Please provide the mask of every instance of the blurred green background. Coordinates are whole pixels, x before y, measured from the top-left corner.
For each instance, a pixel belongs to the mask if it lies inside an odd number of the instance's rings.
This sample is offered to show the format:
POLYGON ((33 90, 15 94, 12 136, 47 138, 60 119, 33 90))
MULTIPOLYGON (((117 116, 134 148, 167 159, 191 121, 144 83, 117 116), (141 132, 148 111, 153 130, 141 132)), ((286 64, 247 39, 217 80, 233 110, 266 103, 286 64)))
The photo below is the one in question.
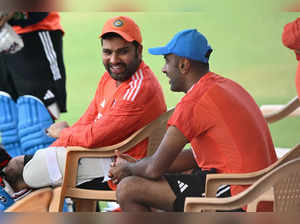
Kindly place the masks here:
MULTIPOLYGON (((296 95, 294 78, 297 64, 294 53, 281 44, 281 33, 285 24, 297 18, 300 13, 294 13, 280 11, 280 4, 271 4, 271 1, 262 1, 254 0, 249 2, 232 0, 218 1, 193 1, 191 5, 184 1, 168 1, 171 11, 167 9, 164 1, 155 0, 143 5, 149 10, 137 11, 144 8, 140 6, 136 8, 137 12, 114 12, 110 11, 88 12, 61 12, 61 21, 65 30, 64 43, 64 55, 67 74, 68 108, 68 113, 62 115, 61 120, 66 120, 72 124, 83 114, 93 96, 99 80, 104 71, 101 58, 101 47, 98 36, 105 21, 113 16, 120 15, 126 15, 132 17, 140 27, 142 32, 144 50, 143 57, 145 61, 152 69, 160 81, 164 91, 168 107, 174 107, 184 94, 173 93, 169 90, 168 79, 160 72, 164 62, 163 57, 150 55, 146 50, 150 47, 164 45, 180 30, 190 28, 196 28, 206 36, 214 51, 210 59, 211 70, 236 81, 247 89, 259 105, 274 103, 286 103, 296 95), (155 3, 160 4, 160 8, 155 9, 155 3)), ((300 126, 300 118, 291 118, 269 125, 275 145, 283 147, 291 147, 299 142, 300 126)), ((274 0, 273 2, 280 2, 280 0, 274 0)))

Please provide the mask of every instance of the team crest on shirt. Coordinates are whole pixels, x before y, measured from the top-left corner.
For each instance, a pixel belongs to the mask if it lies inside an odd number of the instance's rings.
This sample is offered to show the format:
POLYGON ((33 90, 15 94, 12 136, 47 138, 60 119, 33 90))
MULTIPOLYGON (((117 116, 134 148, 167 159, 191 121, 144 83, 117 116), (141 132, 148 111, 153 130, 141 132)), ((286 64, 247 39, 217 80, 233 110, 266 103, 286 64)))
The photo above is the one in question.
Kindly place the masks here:
POLYGON ((117 20, 112 24, 116 27, 121 27, 125 24, 124 23, 122 20, 119 19, 117 20))
POLYGON ((103 115, 99 112, 96 119, 93 121, 95 122, 103 117, 103 115))
POLYGON ((105 98, 100 105, 103 109, 104 108, 106 103, 106 102, 105 98))

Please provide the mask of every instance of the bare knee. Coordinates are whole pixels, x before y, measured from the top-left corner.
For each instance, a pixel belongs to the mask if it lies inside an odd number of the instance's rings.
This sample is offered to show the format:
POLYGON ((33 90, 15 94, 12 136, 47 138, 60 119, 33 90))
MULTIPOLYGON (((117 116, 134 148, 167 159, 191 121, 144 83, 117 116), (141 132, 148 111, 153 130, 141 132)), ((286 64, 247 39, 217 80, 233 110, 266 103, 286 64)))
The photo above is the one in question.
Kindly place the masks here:
MULTIPOLYGON (((136 196, 137 192, 137 186, 139 186, 138 181, 139 183, 139 178, 132 176, 131 176, 124 178, 118 185, 116 194, 118 203, 120 203, 121 205, 122 202, 131 200, 136 196)), ((140 188, 139 190, 141 190, 140 188)))

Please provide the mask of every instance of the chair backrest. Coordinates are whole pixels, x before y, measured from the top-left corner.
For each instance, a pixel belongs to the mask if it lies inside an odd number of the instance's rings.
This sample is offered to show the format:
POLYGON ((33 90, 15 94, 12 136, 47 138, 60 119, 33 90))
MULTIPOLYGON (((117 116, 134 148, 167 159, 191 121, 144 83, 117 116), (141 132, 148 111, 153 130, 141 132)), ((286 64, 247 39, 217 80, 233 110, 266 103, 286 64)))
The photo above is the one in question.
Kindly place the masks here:
POLYGON ((125 152, 142 141, 148 138, 148 142, 147 155, 151 155, 155 151, 163 137, 166 131, 167 127, 167 122, 175 109, 171 109, 161 115, 155 120, 151 122, 147 125, 133 134, 128 138, 122 142, 111 146, 97 148, 91 149, 87 149, 80 147, 68 147, 68 150, 66 158, 65 172, 62 185, 61 194, 59 205, 59 211, 63 210, 62 209, 63 203, 64 198, 67 197, 81 199, 86 200, 84 199, 92 200, 96 199, 101 200, 115 200, 115 192, 82 189, 76 188, 77 171, 79 159, 84 158, 89 158, 110 157, 114 156, 114 151, 118 150, 121 152, 125 152))
POLYGON ((278 177, 276 177, 276 183, 274 186, 274 211, 277 212, 299 212, 300 210, 300 159, 296 159, 286 163, 290 163, 289 167, 285 167, 286 171, 282 170, 278 175, 278 177))
POLYGON ((274 191, 274 212, 290 212, 294 211, 300 212, 300 157, 289 161, 279 166, 269 173, 267 174, 254 184, 250 187, 260 193, 265 191, 273 187, 274 191))
POLYGON ((166 132, 167 128, 167 122, 174 111, 174 107, 163 114, 156 120, 149 124, 149 127, 145 127, 150 129, 143 132, 147 132, 152 133, 148 135, 148 141, 147 156, 149 156, 153 154, 156 150, 161 142, 166 132))
MULTIPOLYGON (((158 118, 134 133, 129 137, 123 141, 119 143, 110 146, 100 147, 87 150, 90 152, 95 151, 103 153, 99 157, 110 157, 114 156, 115 149, 121 152, 125 152, 127 151, 139 143, 147 138, 149 139, 148 142, 147 155, 152 155, 159 145, 166 131, 167 127, 167 122, 170 117, 174 112, 174 108, 172 108, 158 117, 158 118)), ((68 151, 75 150, 77 151, 81 149, 87 152, 86 148, 75 146, 67 147, 68 151)))

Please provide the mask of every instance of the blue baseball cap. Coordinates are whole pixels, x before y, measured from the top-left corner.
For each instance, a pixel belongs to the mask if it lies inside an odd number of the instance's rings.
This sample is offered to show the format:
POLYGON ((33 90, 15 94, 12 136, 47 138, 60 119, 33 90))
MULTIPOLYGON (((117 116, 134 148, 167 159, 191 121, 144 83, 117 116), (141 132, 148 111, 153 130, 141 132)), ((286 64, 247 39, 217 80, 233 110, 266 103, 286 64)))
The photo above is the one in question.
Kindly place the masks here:
POLYGON ((207 55, 208 51, 212 51, 212 50, 205 36, 199 32, 195 29, 187 29, 177 33, 169 43, 162 47, 150 48, 148 50, 149 53, 153 55, 162 55, 173 54, 193 60, 199 61, 203 63, 208 63, 209 57, 207 55))

